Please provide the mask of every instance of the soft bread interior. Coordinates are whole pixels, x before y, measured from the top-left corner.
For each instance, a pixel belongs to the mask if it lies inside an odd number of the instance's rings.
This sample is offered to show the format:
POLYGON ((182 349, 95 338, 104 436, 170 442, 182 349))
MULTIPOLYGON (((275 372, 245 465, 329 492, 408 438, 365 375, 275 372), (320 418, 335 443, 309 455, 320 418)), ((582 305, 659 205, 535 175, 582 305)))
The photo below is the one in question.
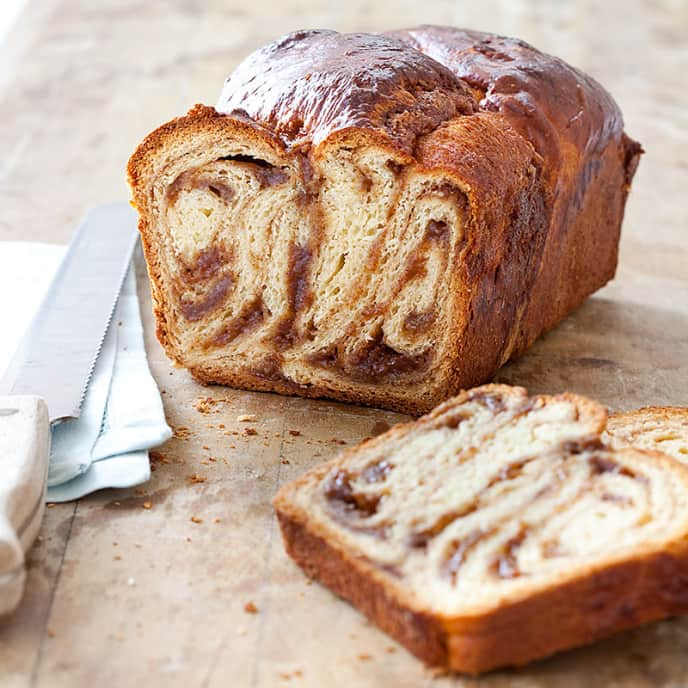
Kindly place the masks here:
POLYGON ((419 607, 443 615, 471 615, 591 571, 610 562, 674 539, 688 527, 688 506, 684 500, 688 477, 682 467, 668 460, 680 475, 672 475, 665 462, 652 456, 630 450, 615 452, 602 445, 598 437, 604 423, 604 410, 593 403, 570 396, 528 398, 524 390, 487 385, 447 403, 418 423, 401 427, 344 455, 341 459, 293 484, 277 500, 277 507, 308 514, 309 526, 353 557, 367 562, 414 598, 419 607))
POLYGON ((613 415, 609 418, 604 439, 615 447, 633 447, 662 452, 688 465, 688 409, 677 407, 651 407, 613 415))
POLYGON ((215 370, 282 379, 305 387, 315 383, 335 390, 349 385, 398 388, 403 381, 405 397, 418 385, 426 395, 432 388, 432 373, 449 360, 445 350, 456 342, 456 328, 449 328, 447 319, 455 293, 450 265, 466 234, 465 195, 452 180, 417 170, 380 146, 346 143, 328 144, 327 151, 308 159, 236 137, 195 134, 181 145, 164 147, 147 177, 152 180, 150 222, 161 275, 159 305, 163 310, 167 339, 178 361, 193 370, 215 370))

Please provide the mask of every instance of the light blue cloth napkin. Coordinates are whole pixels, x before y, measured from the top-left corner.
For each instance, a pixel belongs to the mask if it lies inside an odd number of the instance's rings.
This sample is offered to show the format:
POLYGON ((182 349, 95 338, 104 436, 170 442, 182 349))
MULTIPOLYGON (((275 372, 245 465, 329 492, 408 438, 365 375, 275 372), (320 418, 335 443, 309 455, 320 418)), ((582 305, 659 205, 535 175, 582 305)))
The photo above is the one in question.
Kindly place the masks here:
POLYGON ((114 315, 91 379, 79 419, 57 425, 53 430, 47 500, 57 502, 70 501, 105 487, 130 487, 147 481, 151 477, 148 450, 171 438, 172 432, 166 422, 158 389, 149 370, 144 345, 134 269, 130 267, 123 286, 114 315))
MULTIPOLYGON (((172 433, 166 422, 158 389, 148 367, 145 351, 134 269, 130 267, 91 379, 79 419, 60 424, 53 428, 47 499, 51 502, 72 501, 99 489, 129 487, 146 482, 151 477, 148 450, 169 439, 172 433)), ((32 313, 40 301, 36 282, 44 294, 50 280, 42 278, 47 274, 54 274, 63 254, 60 248, 45 244, 0 243, 0 287, 7 280, 6 294, 12 284, 13 293, 23 294, 22 283, 26 282, 30 299, 15 311, 26 313, 27 306, 32 313), (36 272, 37 278, 32 280, 32 272, 36 272)), ((10 318, 18 313, 3 313, 3 307, 10 309, 17 305, 15 301, 11 304, 0 304, 0 314, 9 316, 3 322, 18 322, 10 318)), ((20 321, 16 340, 27 323, 20 321)), ((0 359, 0 372, 6 362, 0 359)))

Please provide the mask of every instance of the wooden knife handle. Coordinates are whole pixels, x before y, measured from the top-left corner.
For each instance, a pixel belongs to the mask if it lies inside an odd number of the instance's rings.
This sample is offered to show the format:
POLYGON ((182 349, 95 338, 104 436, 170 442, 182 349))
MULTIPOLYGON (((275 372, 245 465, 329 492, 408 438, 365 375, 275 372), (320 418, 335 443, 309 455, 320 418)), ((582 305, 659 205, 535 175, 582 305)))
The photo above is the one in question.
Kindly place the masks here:
POLYGON ((44 511, 45 495, 50 447, 50 427, 47 407, 42 398, 35 396, 0 396, 0 615, 15 609, 21 598, 25 576, 25 554, 37 535, 44 511))

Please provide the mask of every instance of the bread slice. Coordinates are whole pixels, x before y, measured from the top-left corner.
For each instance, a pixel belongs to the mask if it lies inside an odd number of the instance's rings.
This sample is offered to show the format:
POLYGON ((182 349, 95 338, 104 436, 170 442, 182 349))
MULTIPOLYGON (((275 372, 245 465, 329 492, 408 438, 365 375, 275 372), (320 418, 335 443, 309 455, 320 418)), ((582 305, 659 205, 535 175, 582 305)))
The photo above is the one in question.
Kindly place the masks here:
POLYGON ((617 448, 629 446, 641 449, 660 451, 688 465, 688 408, 678 407, 646 407, 640 409, 612 415, 608 420, 604 440, 612 446, 617 448))
POLYGON ((298 31, 251 54, 228 79, 215 108, 201 105, 149 134, 130 159, 128 172, 151 280, 158 336, 168 355, 202 381, 311 397, 328 397, 420 415, 462 388, 483 382, 501 365, 527 347, 614 275, 624 202, 642 149, 624 134, 621 113, 609 94, 590 77, 518 40, 462 30, 425 27, 392 35, 342 34, 332 31, 298 31))
POLYGON ((460 394, 418 421, 397 427, 348 451, 280 489, 274 502, 288 553, 305 572, 345 598, 426 663, 465 673, 478 673, 509 665, 519 665, 564 649, 588 643, 634 625, 688 611, 688 468, 662 454, 606 447, 599 439, 606 422, 606 409, 595 402, 572 394, 529 396, 523 388, 489 384, 460 394))

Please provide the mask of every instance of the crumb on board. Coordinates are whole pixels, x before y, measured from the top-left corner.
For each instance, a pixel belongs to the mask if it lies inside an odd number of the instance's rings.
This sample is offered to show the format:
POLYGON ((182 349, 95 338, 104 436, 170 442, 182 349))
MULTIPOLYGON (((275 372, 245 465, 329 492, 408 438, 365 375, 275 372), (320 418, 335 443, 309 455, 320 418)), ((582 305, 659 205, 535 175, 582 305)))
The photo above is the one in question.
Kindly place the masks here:
POLYGON ((47 629, 47 633, 48 637, 53 638, 56 636, 56 632, 51 629, 47 629))
POLYGON ((164 464, 169 464, 170 462, 168 458, 163 454, 159 451, 155 450, 151 450, 149 453, 149 458, 151 462, 155 464, 159 463, 164 464))
POLYGON ((256 436, 258 435, 258 431, 254 428, 250 427, 244 429, 244 434, 248 436, 256 436))
POLYGON ((188 476, 187 477, 188 482, 192 484, 195 484, 204 483, 207 481, 207 477, 197 474, 199 473, 195 473, 188 476))
POLYGON ((253 601, 249 600, 251 601, 246 602, 244 606, 244 610, 245 612, 250 614, 254 614, 258 613, 258 608, 253 601))
POLYGON ((361 661, 368 661, 372 659, 372 655, 368 653, 359 653, 357 658, 361 661))
POLYGON ((344 440, 336 438, 332 438, 331 441, 333 443, 341 445, 345 445, 348 443, 344 440))
POLYGON ((396 647, 390 645, 386 647, 386 652, 391 654, 396 653, 397 650, 396 647))
POLYGON ((152 504, 150 501, 146 501, 142 503, 142 508, 146 510, 150 510, 152 508, 152 504))
POLYGON ((290 463, 290 462, 287 458, 283 457, 280 457, 280 459, 281 463, 285 465, 289 465, 290 463))
POLYGON ((242 414, 238 416, 237 417, 237 421, 240 422, 254 422, 257 420, 257 416, 254 414, 242 414))
POLYGON ((122 560, 122 556, 120 555, 115 555, 113 558, 113 560, 118 561, 122 560))
POLYGON ((189 428, 185 426, 177 426, 173 428, 173 435, 175 438, 184 440, 189 438, 191 436, 191 432, 189 428))
POLYGON ((289 435, 296 437, 301 436, 301 432, 298 430, 291 429, 287 432, 289 432, 289 435))
POLYGON ((221 523, 222 521, 222 519, 217 517, 215 518, 214 519, 214 523, 221 523))
POLYGON ((225 429, 225 427, 226 427, 224 423, 220 423, 216 426, 220 429, 225 429))
POLYGON ((298 668, 290 672, 279 672, 279 676, 286 681, 290 680, 293 678, 299 678, 303 676, 303 671, 298 668))
POLYGON ((55 507, 55 503, 49 503, 45 506, 47 506, 47 508, 53 508, 55 507))
POLYGON ((146 494, 146 492, 144 489, 138 488, 136 489, 135 490, 135 494, 139 496, 142 496, 146 494))
POLYGON ((200 413, 205 415, 218 412, 217 406, 218 402, 210 397, 196 399, 193 405, 196 410, 200 413))
POLYGON ((203 519, 196 516, 192 516, 191 515, 190 520, 192 523, 199 524, 203 523, 203 519))
POLYGON ((210 450, 210 447, 207 445, 202 445, 202 449, 206 450, 210 450))

